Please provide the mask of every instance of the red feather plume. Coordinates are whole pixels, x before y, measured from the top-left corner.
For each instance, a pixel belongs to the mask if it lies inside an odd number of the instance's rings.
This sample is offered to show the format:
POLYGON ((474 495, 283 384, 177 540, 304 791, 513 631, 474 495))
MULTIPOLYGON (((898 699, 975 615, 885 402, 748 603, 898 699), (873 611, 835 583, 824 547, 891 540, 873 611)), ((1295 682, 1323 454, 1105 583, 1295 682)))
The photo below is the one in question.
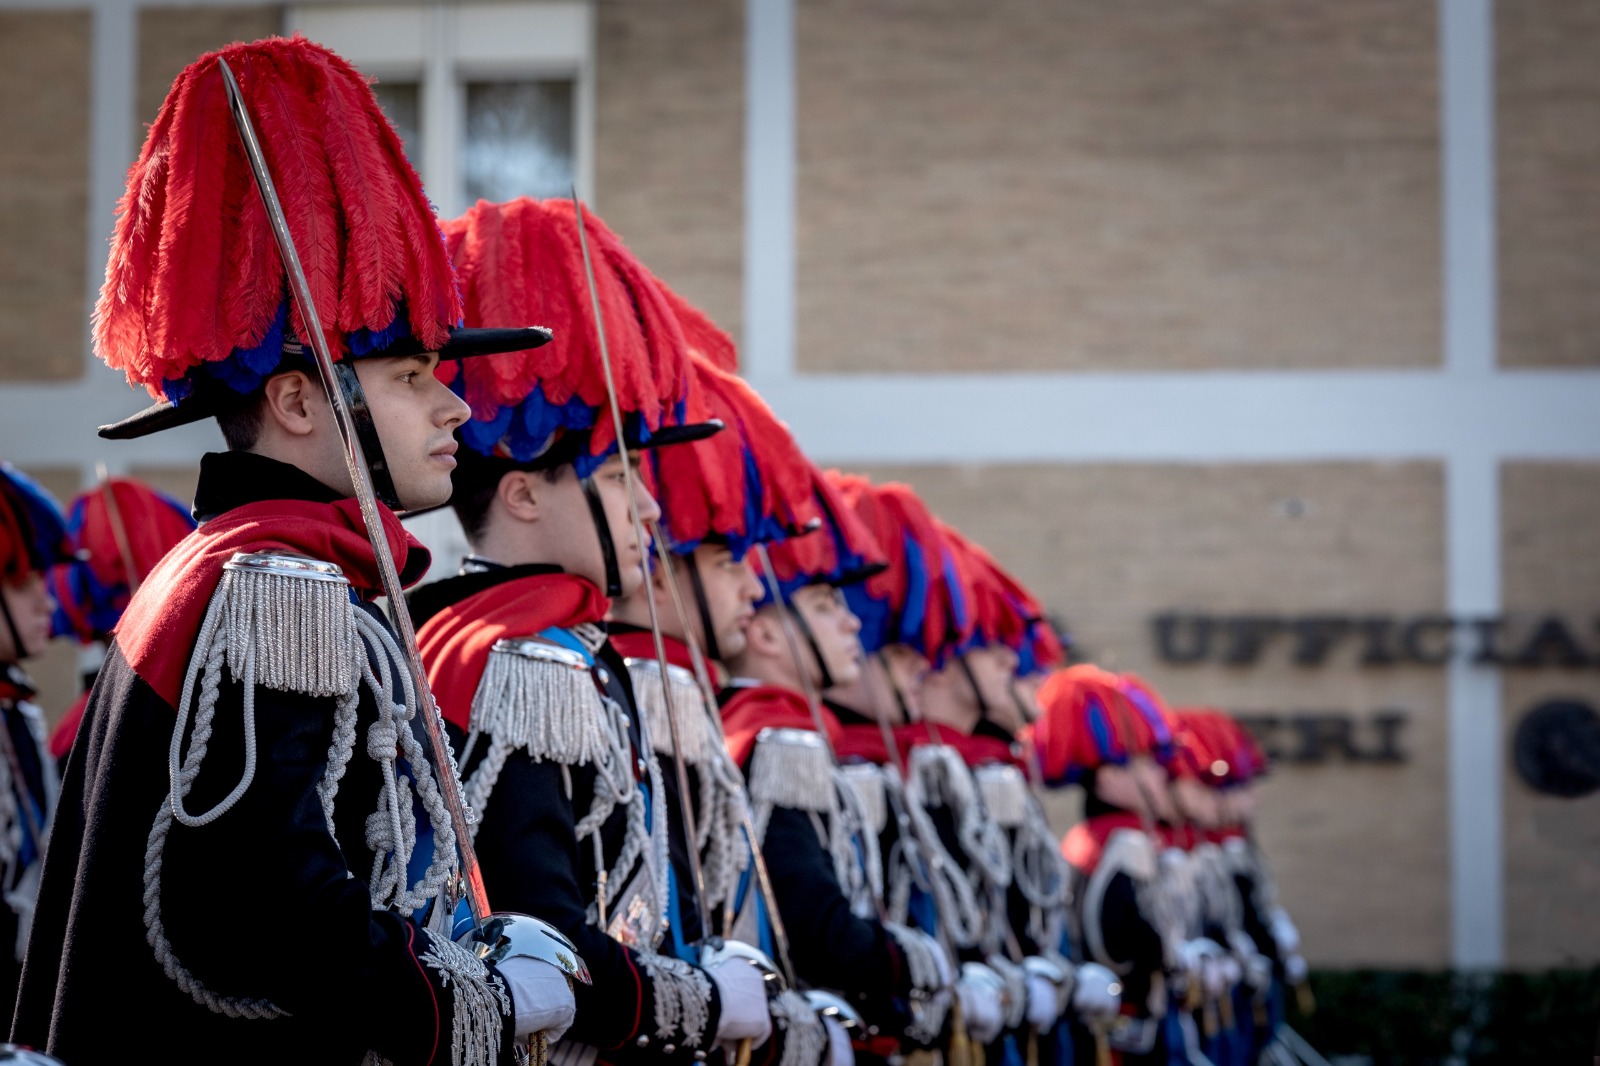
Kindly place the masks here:
MULTIPOLYGON (((158 397, 162 382, 261 343, 287 294, 285 273, 227 106, 218 60, 225 58, 240 83, 332 349, 342 354, 347 333, 387 330, 404 304, 411 334, 427 346, 441 346, 462 316, 450 264, 427 198, 362 74, 328 49, 297 36, 234 45, 202 57, 183 71, 172 86, 128 176, 93 326, 97 356, 158 397)), ((300 329, 299 308, 290 307, 290 325, 300 329)))

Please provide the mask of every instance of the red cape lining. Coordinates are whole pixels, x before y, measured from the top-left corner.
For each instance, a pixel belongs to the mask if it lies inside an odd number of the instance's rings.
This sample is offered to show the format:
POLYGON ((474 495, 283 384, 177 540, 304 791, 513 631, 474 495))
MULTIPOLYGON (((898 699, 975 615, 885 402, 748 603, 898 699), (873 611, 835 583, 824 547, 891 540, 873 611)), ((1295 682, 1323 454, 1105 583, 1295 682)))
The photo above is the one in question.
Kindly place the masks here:
MULTIPOLYGON (((115 630, 115 640, 129 666, 170 706, 177 708, 194 643, 225 564, 238 552, 282 551, 337 564, 358 594, 369 599, 381 593, 377 564, 354 498, 328 503, 279 499, 246 504, 210 520, 177 544, 146 577, 115 630)), ((379 510, 386 538, 399 570, 426 570, 412 554, 427 558, 427 549, 404 529, 396 515, 380 505, 379 510)))
POLYGON ((416 634, 431 688, 446 719, 463 729, 470 728, 471 707, 491 649, 499 639, 530 636, 552 627, 568 627, 601 620, 610 604, 591 581, 567 573, 541 573, 502 582, 438 611, 416 634))
MULTIPOLYGON (((763 685, 739 689, 721 710, 727 746, 736 763, 742 766, 749 757, 761 730, 767 728, 790 728, 816 732, 815 724, 806 700, 800 692, 778 686, 763 685)), ((841 725, 832 711, 822 706, 820 713, 828 736, 836 751, 843 737, 841 725)))

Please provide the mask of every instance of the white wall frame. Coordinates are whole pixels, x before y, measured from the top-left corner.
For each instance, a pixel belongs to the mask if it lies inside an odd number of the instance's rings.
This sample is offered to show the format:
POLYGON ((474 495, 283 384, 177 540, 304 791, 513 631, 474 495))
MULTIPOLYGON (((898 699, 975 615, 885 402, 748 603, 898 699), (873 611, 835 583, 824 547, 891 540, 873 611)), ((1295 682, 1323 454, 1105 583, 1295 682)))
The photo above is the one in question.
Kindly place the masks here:
POLYGON ((370 76, 420 82, 422 159, 418 169, 427 191, 442 215, 452 218, 466 209, 461 160, 466 118, 466 81, 508 78, 571 78, 574 82, 574 172, 579 195, 592 201, 593 187, 595 104, 595 23, 593 7, 587 0, 494 0, 490 2, 393 5, 303 4, 288 8, 286 27, 329 46, 370 76))
MULTIPOLYGON (((853 375, 799 373, 795 365, 795 0, 747 0, 747 75, 745 329, 746 374, 790 424, 813 457, 824 463, 1186 463, 1434 460, 1445 467, 1446 605, 1453 615, 1493 615, 1500 607, 1501 542, 1499 480, 1502 463, 1518 459, 1600 461, 1600 373, 1589 370, 1506 370, 1497 366, 1494 152, 1493 0, 1437 0, 1441 78, 1443 358, 1440 370, 1381 370, 853 375), (1143 414, 1137 434, 1127 433, 1127 410, 1143 414)), ((1462 969, 1496 968, 1504 963, 1503 775, 1502 692, 1499 674, 1460 663, 1449 671, 1450 960, 1462 969)))

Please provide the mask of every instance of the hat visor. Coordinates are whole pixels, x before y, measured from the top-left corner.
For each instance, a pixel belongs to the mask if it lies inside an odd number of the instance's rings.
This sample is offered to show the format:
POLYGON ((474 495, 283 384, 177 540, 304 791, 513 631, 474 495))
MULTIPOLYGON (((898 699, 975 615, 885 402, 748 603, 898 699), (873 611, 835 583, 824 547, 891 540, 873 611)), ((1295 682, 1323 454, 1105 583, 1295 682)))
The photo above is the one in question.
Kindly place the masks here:
POLYGON ((628 446, 630 450, 646 450, 699 441, 710 437, 725 428, 725 423, 716 418, 703 422, 661 427, 654 431, 646 442, 640 443, 633 439, 629 439, 628 446))
MULTIPOLYGON (((244 397, 224 387, 205 390, 197 386, 195 392, 179 403, 160 402, 114 424, 99 427, 98 434, 102 439, 115 440, 132 439, 195 422, 224 413, 244 397)), ((502 352, 535 349, 551 341, 553 332, 543 327, 521 328, 458 328, 451 331, 449 341, 438 350, 441 360, 454 360, 502 352)), ((408 337, 384 348, 348 358, 356 359, 405 357, 430 352, 420 341, 408 337)))

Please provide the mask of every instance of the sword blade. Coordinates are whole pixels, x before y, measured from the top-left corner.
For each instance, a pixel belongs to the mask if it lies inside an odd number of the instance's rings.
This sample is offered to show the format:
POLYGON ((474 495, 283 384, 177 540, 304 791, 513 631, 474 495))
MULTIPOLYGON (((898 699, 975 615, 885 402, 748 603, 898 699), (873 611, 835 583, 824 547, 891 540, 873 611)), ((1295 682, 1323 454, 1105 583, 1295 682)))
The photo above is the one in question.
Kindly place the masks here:
MULTIPOLYGON (((669 666, 653 593, 646 587, 645 593, 655 654, 659 666, 672 746, 675 775, 680 797, 680 811, 686 835, 688 855, 702 937, 710 936, 712 928, 705 892, 705 882, 698 846, 698 832, 681 740, 679 720, 669 678, 669 666)), ((572 196, 586 280, 596 323, 597 338, 617 444, 622 459, 629 513, 641 556, 649 549, 638 505, 632 462, 627 453, 627 442, 586 231, 584 210, 574 188, 572 196)))
MULTIPOLYGON (((241 90, 227 61, 219 59, 230 109, 267 214, 302 320, 304 339, 311 348, 317 372, 327 396, 343 444, 344 458, 378 568, 382 589, 389 602, 389 611, 417 699, 427 704, 419 710, 440 779, 453 778, 454 761, 423 665, 410 616, 405 608, 404 591, 383 527, 365 455, 344 393, 338 384, 333 360, 298 252, 241 90)), ((456 837, 464 892, 476 924, 491 913, 472 841, 470 825, 458 781, 440 780, 456 837)))

